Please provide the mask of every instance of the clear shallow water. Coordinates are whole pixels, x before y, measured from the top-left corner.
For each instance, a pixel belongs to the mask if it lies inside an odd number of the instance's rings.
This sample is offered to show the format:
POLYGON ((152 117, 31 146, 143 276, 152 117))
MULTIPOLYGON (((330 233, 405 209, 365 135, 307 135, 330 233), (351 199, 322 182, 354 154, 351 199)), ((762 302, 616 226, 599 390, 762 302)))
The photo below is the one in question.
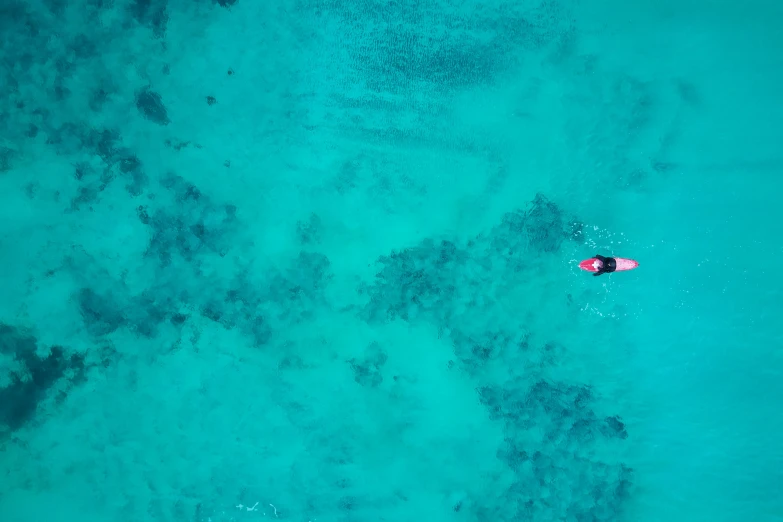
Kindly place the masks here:
POLYGON ((294 2, 272 8, 241 0, 232 5, 150 2, 8 4, 3 13, 2 198, 0 372, 0 512, 3 520, 433 520, 783 521, 781 419, 780 281, 773 260, 781 255, 781 67, 780 6, 758 2, 737 7, 655 2, 629 6, 622 2, 497 4, 294 2), (579 272, 576 262, 599 252, 634 257, 642 266, 633 272, 595 278, 579 272))

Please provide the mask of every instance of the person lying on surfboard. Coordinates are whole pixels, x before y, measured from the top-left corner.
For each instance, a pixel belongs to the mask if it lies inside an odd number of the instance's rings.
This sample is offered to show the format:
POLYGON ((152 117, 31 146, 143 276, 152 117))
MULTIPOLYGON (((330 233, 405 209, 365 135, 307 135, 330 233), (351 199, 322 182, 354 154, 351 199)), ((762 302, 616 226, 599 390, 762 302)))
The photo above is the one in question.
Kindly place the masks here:
POLYGON ((631 270, 638 267, 639 263, 632 259, 617 257, 606 257, 597 255, 592 258, 584 260, 579 263, 579 267, 583 270, 593 273, 594 276, 598 276, 604 273, 618 272, 631 270))

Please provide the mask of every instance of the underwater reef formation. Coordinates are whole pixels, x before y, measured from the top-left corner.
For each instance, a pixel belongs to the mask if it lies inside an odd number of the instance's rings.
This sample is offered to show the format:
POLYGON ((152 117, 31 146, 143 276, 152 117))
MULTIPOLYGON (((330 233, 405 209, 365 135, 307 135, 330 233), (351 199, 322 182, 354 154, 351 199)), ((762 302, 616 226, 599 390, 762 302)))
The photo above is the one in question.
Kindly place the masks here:
POLYGON ((556 520, 617 521, 630 494, 633 474, 629 466, 595 457, 595 444, 620 446, 629 435, 620 415, 596 413, 606 407, 589 386, 550 378, 549 369, 568 361, 568 348, 554 342, 538 343, 519 321, 494 322, 491 326, 475 318, 490 318, 502 312, 493 293, 493 282, 523 277, 532 257, 546 256, 558 251, 564 241, 577 240, 582 227, 579 221, 540 193, 526 208, 506 213, 500 224, 486 234, 467 241, 430 239, 380 258, 375 281, 359 289, 367 301, 360 315, 368 322, 403 321, 433 323, 451 343, 455 359, 450 367, 465 372, 475 382, 477 395, 492 420, 501 424, 505 438, 496 455, 514 475, 513 484, 502 492, 500 502, 474 499, 468 504, 460 503, 454 510, 471 509, 480 520, 556 520))
POLYGON ((553 2, 539 2, 532 5, 502 1, 475 11, 468 17, 458 9, 446 10, 438 2, 347 2, 339 0, 302 0, 298 3, 302 13, 309 13, 318 20, 334 20, 345 34, 355 35, 349 47, 352 68, 361 74, 371 90, 396 93, 413 88, 425 90, 435 89, 448 91, 492 84, 497 77, 516 65, 526 53, 558 45, 563 35, 569 32, 568 19, 562 15, 560 6, 553 2), (368 26, 384 29, 367 31, 368 26))
POLYGON ((136 107, 143 117, 159 125, 165 126, 170 123, 167 111, 160 94, 149 89, 145 89, 136 94, 136 107))
POLYGON ((0 323, 0 356, 10 361, 7 368, 0 369, 6 374, 0 374, 0 433, 0 438, 14 433, 34 419, 41 405, 47 401, 63 401, 68 387, 84 382, 86 369, 84 356, 77 354, 68 355, 66 350, 59 346, 51 346, 45 356, 39 353, 37 341, 33 336, 13 326, 0 323), (68 386, 60 386, 58 394, 54 397, 49 393, 57 382, 65 380, 68 386))
MULTIPOLYGON (((159 180, 158 201, 170 201, 172 204, 138 205, 135 211, 139 226, 145 230, 149 239, 141 261, 152 277, 150 286, 140 291, 131 292, 121 282, 103 283, 113 291, 101 290, 85 286, 73 296, 87 331, 96 338, 103 338, 123 327, 145 338, 152 338, 163 328, 181 329, 194 313, 227 329, 237 329, 247 335, 253 346, 263 346, 269 342, 275 328, 284 328, 310 319, 316 310, 325 305, 325 289, 331 277, 330 261, 322 253, 303 250, 283 268, 253 275, 244 267, 234 266, 228 277, 213 273, 205 273, 202 266, 214 259, 225 259, 229 267, 233 265, 229 258, 237 253, 238 232, 241 228, 236 206, 229 204, 218 204, 194 184, 170 172, 159 180)), ((77 167, 77 174, 87 178, 86 167, 77 167)))
POLYGON ((371 284, 359 289, 369 298, 362 315, 369 320, 426 318, 445 327, 461 301, 469 305, 482 298, 481 289, 490 287, 493 279, 503 278, 523 270, 533 255, 555 253, 564 241, 577 239, 582 226, 574 217, 568 216, 545 196, 538 194, 527 208, 505 213, 501 223, 487 234, 466 242, 444 239, 439 241, 428 239, 418 244, 382 257, 378 261, 382 267, 371 284))

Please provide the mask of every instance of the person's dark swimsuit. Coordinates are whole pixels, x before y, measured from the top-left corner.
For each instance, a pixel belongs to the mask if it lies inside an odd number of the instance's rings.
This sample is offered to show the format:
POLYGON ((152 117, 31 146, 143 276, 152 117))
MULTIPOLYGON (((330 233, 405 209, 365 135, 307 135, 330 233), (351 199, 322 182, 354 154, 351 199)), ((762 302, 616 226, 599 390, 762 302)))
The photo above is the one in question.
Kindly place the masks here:
POLYGON ((610 273, 616 271, 616 261, 614 258, 595 255, 594 257, 602 262, 602 266, 592 275, 599 276, 604 273, 610 273))

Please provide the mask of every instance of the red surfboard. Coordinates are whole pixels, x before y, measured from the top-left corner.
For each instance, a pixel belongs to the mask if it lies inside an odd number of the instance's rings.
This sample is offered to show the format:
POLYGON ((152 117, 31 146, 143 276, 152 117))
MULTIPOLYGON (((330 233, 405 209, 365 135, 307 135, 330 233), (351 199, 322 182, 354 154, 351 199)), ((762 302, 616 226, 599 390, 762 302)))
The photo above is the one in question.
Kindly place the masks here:
MULTIPOLYGON (((613 257, 616 261, 616 271, 625 271, 634 269, 640 265, 636 260, 617 257, 613 257)), ((579 267, 583 270, 591 272, 597 272, 602 265, 602 262, 596 258, 590 258, 579 263, 579 267)))

